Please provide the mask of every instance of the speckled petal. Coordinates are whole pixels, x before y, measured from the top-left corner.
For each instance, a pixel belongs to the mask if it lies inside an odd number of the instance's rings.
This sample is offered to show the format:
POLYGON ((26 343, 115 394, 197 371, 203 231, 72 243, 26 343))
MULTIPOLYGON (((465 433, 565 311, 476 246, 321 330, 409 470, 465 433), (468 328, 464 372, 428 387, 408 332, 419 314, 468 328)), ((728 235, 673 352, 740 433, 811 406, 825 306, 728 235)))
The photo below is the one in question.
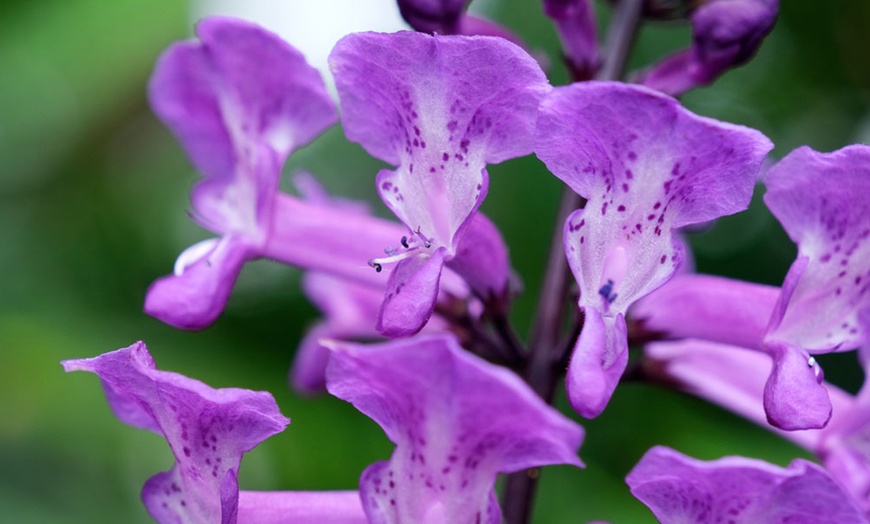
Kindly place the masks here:
POLYGON ((476 522, 497 523, 500 517, 493 490, 497 473, 556 463, 582 465, 576 454, 583 436, 582 429, 546 404, 518 377, 506 369, 488 363, 466 352, 449 336, 418 336, 413 338, 380 345, 366 346, 336 343, 328 370, 328 390, 334 395, 350 402, 381 425, 396 448, 390 461, 377 463, 366 470, 361 480, 361 496, 370 522, 461 523, 476 522))
POLYGON ((263 492, 241 491, 239 497, 238 524, 366 524, 368 521, 363 510, 358 491, 306 492, 263 492))
POLYGON ((132 346, 89 359, 70 360, 62 362, 66 371, 91 371, 100 377, 112 408, 123 422, 153 431, 165 437, 176 459, 176 465, 170 470, 156 475, 147 481, 141 494, 151 516, 165 524, 214 522, 232 524, 236 522, 238 507, 238 469, 243 453, 252 449, 263 440, 283 430, 290 421, 280 414, 273 397, 269 393, 230 388, 215 390, 200 382, 175 373, 157 370, 144 344, 140 341, 132 346))
POLYGON ((378 176, 378 189, 384 201, 408 227, 430 239, 436 247, 446 246, 449 257, 455 254, 457 237, 485 196, 487 183, 486 165, 530 153, 538 104, 550 86, 537 63, 518 47, 500 38, 486 37, 436 36, 409 32, 391 34, 363 33, 348 35, 335 46, 330 59, 341 101, 344 129, 349 139, 359 143, 372 155, 398 167, 395 171, 382 171, 378 176))
POLYGON ((219 239, 212 239, 194 246, 180 256, 176 268, 176 273, 163 277, 152 283, 147 292, 144 309, 146 313, 174 327, 182 329, 201 329, 213 323, 222 312, 243 264, 251 255, 251 248, 245 244, 243 240, 232 236, 226 236, 219 239), (193 253, 192 257, 186 257, 188 252, 193 253))
POLYGON ((712 524, 720 522, 777 524, 797 523, 830 524, 860 524, 868 522, 850 497, 821 467, 801 459, 795 460, 785 469, 759 460, 733 456, 707 462, 697 460, 665 447, 655 447, 648 451, 626 478, 632 494, 648 506, 662 524, 712 524))
POLYGON ((766 190, 765 201, 791 238, 798 244, 798 256, 783 285, 783 292, 775 315, 771 322, 768 339, 796 344, 811 352, 822 352, 856 349, 870 339, 870 334, 859 325, 858 315, 870 309, 870 184, 870 146, 855 145, 830 153, 819 153, 805 147, 793 151, 771 169, 765 179, 766 190))
MULTIPOLYGON (((773 144, 757 131, 696 116, 681 107, 676 100, 644 88, 611 82, 587 82, 554 89, 544 102, 538 122, 536 152, 551 171, 587 200, 586 207, 573 213, 565 223, 564 240, 567 258, 581 291, 580 306, 587 310, 595 309, 608 326, 634 302, 664 284, 680 266, 685 255, 673 229, 710 220, 747 208, 758 169, 773 144)), ((616 362, 626 358, 611 351, 623 351, 626 341, 607 345, 603 357, 582 357, 582 361, 616 362)))
POLYGON ((398 263, 391 274, 388 283, 385 296, 378 315, 377 330, 385 336, 392 338, 413 335, 421 330, 433 313, 439 290, 439 284, 445 256, 445 248, 438 248, 429 258, 417 257, 410 257, 398 263))
POLYGON ((730 69, 740 66, 752 58, 764 39, 774 26, 778 12, 778 0, 711 0, 701 4, 691 15, 693 42, 691 48, 676 53, 662 60, 640 76, 639 82, 647 86, 675 96, 700 86, 708 85, 730 69))

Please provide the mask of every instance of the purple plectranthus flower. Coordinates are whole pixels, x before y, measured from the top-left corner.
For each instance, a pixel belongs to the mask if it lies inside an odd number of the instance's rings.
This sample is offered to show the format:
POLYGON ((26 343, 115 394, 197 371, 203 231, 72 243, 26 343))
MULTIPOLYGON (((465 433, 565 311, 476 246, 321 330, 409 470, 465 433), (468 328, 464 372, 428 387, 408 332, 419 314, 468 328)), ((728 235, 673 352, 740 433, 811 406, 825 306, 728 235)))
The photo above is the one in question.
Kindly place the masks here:
POLYGON ((827 426, 819 430, 784 431, 769 426, 762 404, 767 380, 773 363, 768 354, 743 348, 697 340, 686 340, 675 342, 661 342, 648 344, 645 348, 645 357, 651 363, 645 369, 654 370, 655 379, 664 381, 682 390, 705 399, 772 430, 812 452, 821 460, 828 473, 842 485, 864 512, 870 514, 870 421, 870 388, 866 384, 857 396, 853 396, 830 384, 824 384, 833 404, 833 414, 827 426))
POLYGON ((684 109, 676 100, 645 88, 612 82, 588 82, 555 89, 543 103, 537 130, 536 153, 553 173, 588 201, 585 208, 574 212, 565 223, 564 242, 568 261, 581 290, 579 305, 585 314, 585 322, 573 354, 567 376, 568 395, 574 409, 587 418, 597 416, 606 406, 628 361, 625 310, 635 301, 664 284, 680 266, 685 253, 673 230, 740 211, 747 207, 761 163, 772 146, 769 140, 756 130, 699 117, 684 109))
POLYGON ((262 257, 343 276, 351 280, 382 286, 387 279, 368 270, 366 263, 373 250, 390 244, 405 231, 400 225, 341 206, 304 201, 278 191, 281 168, 288 154, 336 121, 335 109, 316 70, 306 64, 302 56, 276 36, 246 22, 214 17, 197 25, 202 41, 175 44, 161 57, 151 81, 150 98, 155 111, 177 135, 204 178, 192 191, 193 218, 205 227, 223 236, 193 245, 177 259, 174 274, 158 280, 148 289, 145 312, 179 328, 196 329, 212 324, 222 310, 244 261, 262 257))
POLYGON ((859 524, 868 522, 842 487, 819 466, 801 459, 794 460, 786 469, 759 460, 733 456, 707 462, 697 460, 665 447, 655 447, 648 451, 625 479, 633 495, 647 505, 662 524, 711 524, 723 522, 738 524, 775 524, 798 523, 829 524, 859 524))
POLYGON ((870 205, 862 195, 870 194, 870 147, 851 146, 833 153, 818 153, 808 148, 797 149, 771 168, 765 179, 768 190, 764 200, 798 246, 798 258, 792 265, 781 289, 707 276, 681 276, 640 302, 631 314, 648 330, 674 337, 693 337, 765 351, 774 359, 774 365, 765 389, 764 406, 770 424, 789 430, 823 427, 831 416, 831 402, 822 381, 824 375, 812 354, 866 348, 870 334, 860 321, 861 315, 870 315, 870 213, 870 205))
POLYGON ((375 269, 394 263, 377 328, 388 337, 417 333, 432 313, 443 265, 455 270, 483 301, 501 300, 508 294, 509 264, 505 246, 496 228, 477 211, 487 193, 489 180, 485 165, 530 153, 537 109, 550 85, 535 61, 518 47, 502 39, 487 37, 434 36, 410 32, 391 34, 363 33, 348 35, 337 44, 330 57, 342 106, 344 130, 349 139, 359 143, 372 155, 398 167, 395 171, 383 170, 377 175, 377 187, 383 201, 407 225, 408 233, 387 257, 370 260, 375 269))
POLYGON ((710 0, 702 3, 690 16, 693 30, 693 41, 691 47, 667 57, 639 75, 636 81, 642 84, 674 96, 680 95, 697 87, 710 84, 728 70, 746 63, 752 57, 774 25, 778 12, 778 0, 710 0))
POLYGON ((373 346, 335 343, 328 370, 328 389, 332 394, 349 402, 380 424, 396 447, 390 461, 374 463, 362 474, 359 492, 371 523, 500 523, 500 511, 493 491, 497 475, 549 464, 583 465, 576 454, 583 437, 583 429, 547 405, 516 375, 464 351, 452 336, 420 336, 373 346))
POLYGON ((239 506, 238 471, 242 455, 267 438, 282 431, 289 422, 280 412, 272 396, 268 393, 237 389, 213 389, 200 382, 175 373, 157 370, 153 360, 142 341, 129 347, 88 359, 62 361, 65 371, 90 371, 100 376, 110 406, 117 417, 126 424, 151 431, 165 437, 175 456, 176 464, 171 470, 153 476, 144 484, 142 498, 150 514, 161 523, 236 523, 239 506))
POLYGON ((543 0, 544 13, 553 20, 561 42, 565 58, 575 81, 581 81, 593 78, 600 64, 600 59, 597 39, 596 20, 591 0, 543 0))

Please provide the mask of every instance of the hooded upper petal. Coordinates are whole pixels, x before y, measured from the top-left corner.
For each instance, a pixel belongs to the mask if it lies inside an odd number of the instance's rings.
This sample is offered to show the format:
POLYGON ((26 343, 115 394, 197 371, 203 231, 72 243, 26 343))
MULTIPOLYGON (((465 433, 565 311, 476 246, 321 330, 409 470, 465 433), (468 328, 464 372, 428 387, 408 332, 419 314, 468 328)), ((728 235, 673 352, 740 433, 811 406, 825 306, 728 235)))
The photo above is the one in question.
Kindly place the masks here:
POLYGON ((361 495, 370 522, 457 522, 499 522, 500 516, 493 489, 497 474, 553 463, 581 464, 576 454, 583 436, 582 429, 546 404, 518 377, 506 369, 490 364, 466 352, 449 336, 418 336, 411 339, 370 346, 335 343, 328 371, 328 389, 332 394, 350 402, 381 425, 396 448, 390 461, 376 463, 366 470, 361 480, 361 495))
MULTIPOLYGON (((702 118, 687 111, 674 99, 641 87, 611 82, 587 82, 554 89, 543 103, 538 123, 536 153, 553 173, 587 200, 586 207, 573 213, 565 223, 564 240, 568 262, 581 289, 580 306, 612 319, 625 312, 632 303, 665 283, 675 272, 684 257, 681 243, 672 231, 679 227, 710 220, 747 208, 757 172, 772 144, 755 130, 702 118)), ((599 365, 603 370, 623 358, 617 354, 627 346, 624 342, 608 344, 595 363, 587 356, 588 365, 599 365)), ((615 336, 607 335, 604 340, 615 341, 615 336)), ((578 398, 585 394, 577 389, 578 398)))
POLYGON ((152 431, 165 437, 176 459, 176 465, 170 470, 151 477, 144 486, 142 496, 150 514, 161 523, 188 523, 217 522, 231 524, 236 522, 239 496, 237 474, 242 455, 270 436, 282 431, 289 422, 280 412, 272 396, 267 393, 231 388, 215 390, 200 382, 175 373, 157 370, 153 360, 142 341, 131 346, 90 359, 69 360, 62 362, 66 371, 91 371, 100 377, 110 405, 118 418, 124 423, 152 431))
POLYGON ((858 317, 861 312, 870 310, 870 197, 870 147, 856 144, 831 153, 818 153, 807 147, 795 150, 770 169, 765 179, 766 187, 765 202, 798 246, 798 256, 783 285, 783 291, 768 333, 768 339, 791 342, 811 352, 856 349, 868 340, 868 332, 860 325, 858 317))
POLYGON ((638 80, 642 84, 674 96, 679 95, 697 87, 710 84, 729 69, 742 65, 752 57, 774 25, 778 12, 778 0, 711 0, 703 3, 691 14, 693 39, 691 48, 676 53, 662 60, 643 73, 638 80))
POLYGON ((823 524, 866 523, 866 519, 850 497, 821 467, 801 459, 795 460, 786 468, 781 468, 759 460, 733 456, 707 462, 697 460, 665 447, 655 447, 648 451, 626 478, 632 494, 649 507, 662 524, 711 524, 721 522, 745 524, 763 523, 768 524, 805 523, 823 524))

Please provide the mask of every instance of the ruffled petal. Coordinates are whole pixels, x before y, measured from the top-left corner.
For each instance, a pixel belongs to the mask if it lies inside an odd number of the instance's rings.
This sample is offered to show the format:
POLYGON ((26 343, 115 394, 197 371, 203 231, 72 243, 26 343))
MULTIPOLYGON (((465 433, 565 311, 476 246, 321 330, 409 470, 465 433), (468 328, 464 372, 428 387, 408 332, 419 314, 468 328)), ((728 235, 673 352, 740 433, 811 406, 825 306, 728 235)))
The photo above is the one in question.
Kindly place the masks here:
POLYGON ((768 339, 796 344, 811 352, 820 352, 855 349, 868 340, 868 332, 860 325, 858 315, 870 309, 870 201, 866 196, 870 194, 870 147, 857 144, 832 153, 818 153, 807 147, 797 149, 771 168, 765 179, 767 190, 765 202, 798 246, 799 254, 786 279, 777 312, 771 322, 768 339))
POLYGON ((386 293, 378 315, 377 330, 385 336, 392 338, 412 335, 420 331, 432 315, 438 295, 440 278, 445 256, 445 248, 439 248, 429 258, 417 257, 410 257, 398 263, 393 270, 388 281, 386 293))
POLYGON ((157 280, 148 288, 144 309, 146 313, 174 327, 182 329, 201 329, 213 323, 224 309, 232 288, 244 262, 252 257, 250 247, 241 239, 227 236, 220 239, 214 239, 193 246, 189 251, 194 252, 194 257, 187 257, 188 252, 182 253, 176 266, 176 273, 157 280))
POLYGON ((482 522, 497 523, 500 517, 493 490, 497 473, 556 463, 582 465, 576 454, 583 437, 582 429, 546 404, 516 375, 466 352, 449 336, 419 336, 411 339, 370 346, 335 343, 328 371, 328 389, 332 394, 349 402, 380 424, 396 448, 390 461, 378 463, 366 470, 361 481, 361 496, 370 522, 482 522))
POLYGON ((662 524, 675 524, 689 522, 696 524, 710 524, 724 522, 783 524, 789 522, 802 522, 820 524, 867 523, 866 519, 847 493, 821 467, 801 459, 795 460, 786 468, 781 468, 759 460, 733 456, 707 462, 697 460, 665 447, 655 447, 648 451, 626 478, 632 494, 648 506, 662 524))
POLYGON ((241 491, 239 497, 238 522, 244 524, 364 524, 368 523, 357 491, 308 492, 263 492, 241 491))
POLYGON ((155 431, 165 437, 176 458, 176 464, 171 470, 155 475, 146 482, 141 495, 150 514, 161 523, 186 523, 217 522, 231 524, 236 522, 239 498, 237 476, 242 454, 252 449, 263 440, 282 431, 290 421, 280 413, 272 396, 267 393, 231 388, 215 390, 200 382, 175 373, 158 371, 144 344, 140 341, 132 346, 89 359, 70 360, 62 362, 66 371, 90 371, 100 376, 112 409, 123 422, 155 431))
POLYGON ((603 411, 610 399, 628 362, 628 348, 625 322, 622 314, 612 317, 602 317, 598 311, 593 308, 582 308, 585 315, 584 325, 573 352, 566 376, 566 385, 568 398, 574 410, 584 417, 591 418, 596 417, 603 411))
POLYGON ((360 143, 370 154, 399 167, 394 172, 384 171, 378 175, 378 189, 383 200, 410 229, 428 238, 437 247, 446 246, 451 257, 456 249, 455 240, 485 196, 487 183, 486 165, 529 153, 538 105, 549 86, 537 63, 518 47, 502 39, 488 37, 433 36, 412 32, 391 34, 361 33, 347 36, 336 45, 330 57, 342 106, 344 129, 349 139, 360 143))

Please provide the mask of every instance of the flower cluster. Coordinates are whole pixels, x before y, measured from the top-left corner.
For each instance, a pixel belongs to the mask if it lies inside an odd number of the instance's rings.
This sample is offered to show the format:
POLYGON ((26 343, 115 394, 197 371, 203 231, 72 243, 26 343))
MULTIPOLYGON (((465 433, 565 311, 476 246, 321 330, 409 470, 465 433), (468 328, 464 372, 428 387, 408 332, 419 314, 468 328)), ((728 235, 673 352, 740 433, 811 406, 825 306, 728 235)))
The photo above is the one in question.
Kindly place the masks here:
POLYGON ((599 49, 593 4, 587 0, 543 0, 543 11, 554 21, 574 83, 556 87, 511 30, 465 13, 466 1, 399 0, 399 9, 415 31, 349 34, 335 45, 329 61, 340 101, 337 109, 319 74, 298 51, 269 31, 239 19, 207 18, 197 25, 198 40, 173 44, 158 60, 148 92, 154 112, 176 135, 202 178, 191 191, 192 219, 219 236, 191 246, 178 257, 174 273, 156 281, 147 292, 144 312, 180 329, 203 329, 219 318, 244 262, 265 257, 304 269, 303 290, 325 316, 300 343, 290 376, 295 389, 311 394, 326 390, 376 421, 395 445, 391 458, 362 470, 358 492, 254 492, 239 490, 238 471, 243 454, 289 425, 269 393, 219 388, 156 368, 143 342, 95 358, 64 361, 64 369, 97 373, 114 413, 123 422, 165 436, 177 464, 146 481, 141 495, 150 514, 161 523, 309 522, 429 523, 527 521, 532 479, 523 471, 555 463, 584 467, 578 455, 585 430, 551 405, 556 384, 564 377, 570 407, 586 419, 601 415, 624 376, 632 346, 638 349, 632 376, 681 389, 732 410, 805 446, 822 465, 798 459, 785 469, 742 456, 703 463, 663 446, 651 449, 625 479, 631 491, 661 522, 867 522, 870 515, 870 415, 867 388, 854 397, 827 383, 814 354, 860 349, 861 362, 870 363, 870 149, 857 144, 828 154, 801 147, 763 170, 772 142, 759 131, 693 114, 675 98, 750 60, 777 18, 777 0, 716 0, 689 2, 669 13, 660 3, 622 0, 616 3, 607 49, 599 49), (499 227, 479 211, 491 185, 487 166, 534 153, 566 187, 558 247, 543 289, 536 331, 527 345, 514 333, 507 316, 519 289, 499 227), (693 273, 685 228, 746 210, 759 177, 766 188, 764 200, 799 250, 780 288, 693 273), (296 176, 297 197, 278 188, 286 157, 339 120, 346 137, 391 166, 372 176, 380 198, 397 220, 380 219, 359 203, 327 194, 310 174, 296 176), (633 34, 644 17, 683 16, 693 24, 692 46, 619 81, 633 34), (499 473, 509 474, 501 506, 494 490, 499 473))

